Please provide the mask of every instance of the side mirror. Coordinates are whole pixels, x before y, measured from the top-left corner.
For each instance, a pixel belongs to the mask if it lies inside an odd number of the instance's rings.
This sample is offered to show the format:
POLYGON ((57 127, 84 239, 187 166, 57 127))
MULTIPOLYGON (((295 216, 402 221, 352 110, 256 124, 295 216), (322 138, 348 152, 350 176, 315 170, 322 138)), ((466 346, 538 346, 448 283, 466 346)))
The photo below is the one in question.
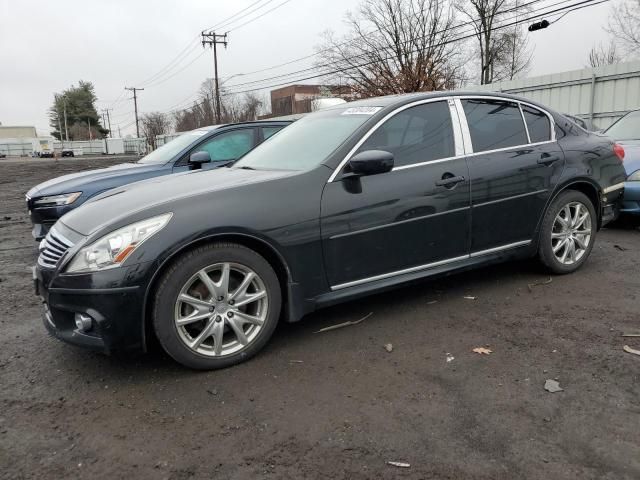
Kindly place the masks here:
POLYGON ((212 161, 210 155, 207 151, 196 151, 190 155, 189 163, 195 165, 193 166, 199 167, 205 163, 209 163, 212 161))
POLYGON ((361 176, 372 175, 388 172, 392 170, 394 165, 394 157, 392 153, 381 150, 368 150, 359 153, 351 158, 349 161, 350 172, 355 175, 361 176))

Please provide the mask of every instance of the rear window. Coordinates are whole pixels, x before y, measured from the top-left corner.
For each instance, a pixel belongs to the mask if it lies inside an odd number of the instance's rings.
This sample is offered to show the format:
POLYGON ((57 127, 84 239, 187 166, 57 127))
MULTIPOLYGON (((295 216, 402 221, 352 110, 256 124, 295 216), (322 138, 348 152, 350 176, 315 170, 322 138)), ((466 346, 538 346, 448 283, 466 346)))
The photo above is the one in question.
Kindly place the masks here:
POLYGON ((522 109, 529 133, 530 139, 532 143, 547 141, 551 140, 551 128, 549 118, 546 114, 532 107, 522 105, 522 109))
POLYGON ((516 103, 506 101, 482 99, 461 100, 466 115, 474 152, 480 152, 523 145, 529 143, 519 107, 516 103))

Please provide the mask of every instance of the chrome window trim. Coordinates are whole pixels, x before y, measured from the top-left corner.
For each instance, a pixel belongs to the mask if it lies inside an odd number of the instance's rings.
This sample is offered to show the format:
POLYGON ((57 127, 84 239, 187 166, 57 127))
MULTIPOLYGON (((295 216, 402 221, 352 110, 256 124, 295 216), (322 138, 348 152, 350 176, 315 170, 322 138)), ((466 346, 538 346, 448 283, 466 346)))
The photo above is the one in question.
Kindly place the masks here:
MULTIPOLYGON (((347 154, 337 167, 329 178, 327 183, 333 182, 349 160, 366 140, 384 123, 392 117, 405 110, 420 105, 436 102, 448 102, 451 97, 437 97, 424 99, 403 105, 390 112, 381 119, 372 127, 366 133, 347 154)), ((400 167, 394 167, 392 171, 406 167, 412 167, 422 165, 436 161, 444 161, 461 157, 455 156, 443 159, 439 159, 418 164, 413 164, 400 167)), ((455 145, 455 126, 453 119, 452 117, 451 120, 452 126, 454 130, 454 143, 455 145)), ((455 153, 458 151, 458 146, 454 145, 455 153)))
MULTIPOLYGON (((458 158, 464 155, 465 152, 464 147, 464 142, 462 129, 458 110, 455 102, 452 98, 448 98, 447 101, 449 107, 452 126, 454 136, 454 140, 455 156, 452 158, 458 158)), ((421 162, 421 165, 428 162, 421 162)))
MULTIPOLYGON (((555 142, 557 140, 555 127, 557 126, 552 115, 545 109, 526 101, 513 99, 502 97, 487 95, 458 95, 454 97, 456 101, 459 101, 461 106, 461 100, 474 99, 482 99, 516 103, 520 105, 525 105, 543 113, 548 117, 550 124, 551 139, 546 141, 535 143, 539 144, 555 142)), ((517 146, 507 148, 517 148, 517 146)), ((487 153, 486 152, 478 152, 480 153, 487 153)), ((526 128, 526 121, 525 126, 526 128)))
POLYGON ((472 157, 487 154, 512 150, 517 150, 540 145, 546 144, 555 143, 555 141, 545 141, 539 142, 529 144, 525 144, 511 147, 505 147, 497 149, 489 150, 467 154, 466 157, 472 157))
POLYGON ((326 183, 334 182, 341 171, 349 160, 360 147, 382 124, 395 115, 409 108, 420 105, 440 101, 446 101, 449 107, 454 137, 455 156, 396 167, 392 171, 401 170, 468 157, 484 154, 500 152, 553 143, 557 141, 556 134, 556 124, 552 115, 544 109, 529 102, 502 97, 487 95, 453 95, 446 97, 438 97, 425 99, 406 104, 390 112, 377 122, 356 144, 334 170, 326 183), (474 152, 466 116, 461 101, 468 99, 480 99, 500 101, 517 104, 523 120, 529 143, 478 152, 474 152), (522 110, 522 104, 544 113, 549 118, 551 139, 539 142, 531 143, 527 125, 522 110), (459 143, 462 139, 462 149, 459 143))
POLYGON ((465 155, 469 155, 473 153, 473 149, 467 118, 460 100, 459 98, 454 98, 454 101, 460 122, 462 132, 465 155))
POLYGON ((332 291, 340 290, 346 288, 389 278, 401 275, 420 271, 468 259, 477 257, 488 254, 495 253, 513 248, 525 246, 530 244, 532 240, 525 240, 504 245, 472 253, 465 255, 442 260, 422 265, 382 274, 331 286, 332 291))
POLYGON ((524 114, 521 103, 518 102, 518 106, 520 113, 524 126, 527 138, 529 144, 531 143, 531 139, 530 135, 524 114))

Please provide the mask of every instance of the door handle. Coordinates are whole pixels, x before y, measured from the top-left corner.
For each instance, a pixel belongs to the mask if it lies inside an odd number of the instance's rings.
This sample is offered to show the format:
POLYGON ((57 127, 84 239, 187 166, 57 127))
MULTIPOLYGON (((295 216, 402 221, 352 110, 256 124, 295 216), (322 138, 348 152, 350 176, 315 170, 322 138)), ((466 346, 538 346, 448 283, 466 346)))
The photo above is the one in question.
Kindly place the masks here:
POLYGON ((551 155, 547 153, 543 153, 537 161, 537 163, 543 165, 548 166, 554 163, 555 162, 560 160, 560 157, 557 155, 551 155))
POLYGON ((442 179, 435 182, 435 186, 443 186, 447 188, 451 188, 457 184, 465 181, 465 176, 454 176, 449 173, 445 173, 442 177, 442 179))

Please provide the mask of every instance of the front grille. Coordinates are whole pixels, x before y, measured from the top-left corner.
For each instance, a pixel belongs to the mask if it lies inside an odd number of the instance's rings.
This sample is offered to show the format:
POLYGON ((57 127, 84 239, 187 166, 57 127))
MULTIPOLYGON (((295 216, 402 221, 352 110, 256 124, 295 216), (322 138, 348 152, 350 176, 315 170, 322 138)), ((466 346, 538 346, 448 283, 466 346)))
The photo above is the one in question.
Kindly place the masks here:
POLYGON ((49 268, 55 268, 60 260, 64 255, 73 245, 73 243, 60 234, 53 227, 39 245, 39 253, 38 263, 43 266, 49 268))

